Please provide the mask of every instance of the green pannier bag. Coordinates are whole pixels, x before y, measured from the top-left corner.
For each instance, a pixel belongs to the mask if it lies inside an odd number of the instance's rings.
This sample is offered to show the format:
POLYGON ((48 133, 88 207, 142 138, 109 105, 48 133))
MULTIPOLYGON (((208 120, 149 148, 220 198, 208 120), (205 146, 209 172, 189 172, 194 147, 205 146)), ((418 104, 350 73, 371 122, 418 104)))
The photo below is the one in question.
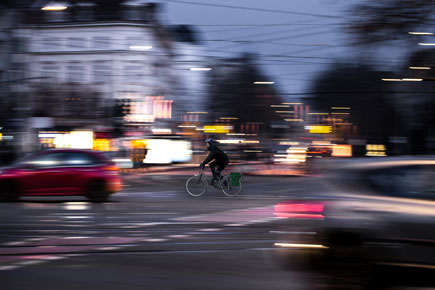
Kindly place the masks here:
POLYGON ((240 186, 240 184, 241 174, 239 173, 230 173, 231 183, 232 186, 240 186))

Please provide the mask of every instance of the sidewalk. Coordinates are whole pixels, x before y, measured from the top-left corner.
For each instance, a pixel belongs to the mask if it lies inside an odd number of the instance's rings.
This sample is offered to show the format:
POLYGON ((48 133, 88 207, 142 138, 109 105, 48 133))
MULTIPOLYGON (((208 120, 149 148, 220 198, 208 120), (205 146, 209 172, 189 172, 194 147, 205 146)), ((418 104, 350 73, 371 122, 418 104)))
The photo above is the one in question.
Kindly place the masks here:
MULTIPOLYGON (((269 164, 262 162, 258 161, 254 161, 250 162, 231 164, 228 166, 226 170, 234 170, 239 171, 245 175, 258 176, 306 176, 304 167, 300 167, 285 165, 269 164)), ((120 172, 125 175, 132 174, 137 174, 139 173, 144 174, 148 173, 152 174, 157 173, 172 172, 177 175, 184 172, 188 175, 190 175, 192 171, 198 170, 198 164, 170 164, 168 165, 160 165, 150 166, 142 168, 132 169, 121 169, 120 172)))

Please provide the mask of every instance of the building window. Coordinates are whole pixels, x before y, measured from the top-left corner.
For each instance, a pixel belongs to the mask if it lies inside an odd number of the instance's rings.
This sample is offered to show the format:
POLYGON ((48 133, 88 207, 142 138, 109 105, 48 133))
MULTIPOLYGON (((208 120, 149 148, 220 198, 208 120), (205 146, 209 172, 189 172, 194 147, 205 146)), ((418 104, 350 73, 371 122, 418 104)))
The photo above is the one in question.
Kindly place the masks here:
POLYGON ((43 47, 45 50, 54 51, 60 50, 62 45, 61 40, 60 38, 53 37, 51 38, 44 38, 43 41, 43 47))
POLYGON ((28 51, 28 40, 25 38, 19 37, 21 38, 12 38, 11 41, 13 51, 17 52, 18 53, 24 53, 28 51))
POLYGON ((123 18, 126 20, 144 20, 144 16, 145 14, 142 8, 138 5, 125 5, 123 11, 123 18))
POLYGON ((46 11, 45 16, 46 21, 49 22, 63 22, 68 20, 68 17, 69 15, 67 11, 62 10, 60 11, 46 11))
POLYGON ((84 66, 78 65, 70 65, 66 68, 68 68, 68 82, 82 82, 85 80, 84 73, 84 66))
POLYGON ((127 37, 126 40, 126 49, 129 49, 134 46, 144 46, 145 44, 143 38, 139 37, 127 37))
POLYGON ((110 68, 109 65, 101 64, 97 64, 93 66, 94 76, 94 82, 101 83, 106 83, 110 82, 111 78, 110 68))
POLYGON ((68 45, 70 49, 75 49, 84 48, 85 46, 85 39, 83 38, 68 38, 68 45))
POLYGON ((80 1, 77 5, 77 10, 76 19, 79 21, 92 21, 94 18, 94 6, 96 6, 92 3, 80 3, 80 1))
POLYGON ((143 66, 131 65, 129 66, 125 66, 124 73, 124 78, 125 82, 142 82, 143 80, 143 66))
POLYGON ((42 65, 42 71, 41 76, 44 78, 48 78, 47 82, 58 78, 59 72, 59 66, 52 64, 42 65))
POLYGON ((99 49, 110 49, 111 43, 110 38, 108 37, 94 37, 94 48, 99 49))
MULTIPOLYGON (((9 71, 9 77, 8 79, 12 81, 22 81, 25 77, 24 64, 22 63, 12 63, 11 66, 12 69, 9 71)), ((4 77, 7 78, 7 76, 4 77)))

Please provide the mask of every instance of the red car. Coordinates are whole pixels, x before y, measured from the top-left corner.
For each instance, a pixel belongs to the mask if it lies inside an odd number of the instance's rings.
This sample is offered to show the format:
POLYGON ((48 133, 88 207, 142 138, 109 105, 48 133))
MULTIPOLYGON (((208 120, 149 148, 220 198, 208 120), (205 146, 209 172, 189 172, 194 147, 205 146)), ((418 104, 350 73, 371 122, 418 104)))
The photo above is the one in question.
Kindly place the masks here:
POLYGON ((0 199, 11 201, 16 200, 21 196, 83 195, 93 201, 98 202, 105 201, 112 194, 121 190, 122 185, 118 169, 113 162, 102 153, 88 150, 58 149, 52 149, 35 153, 9 167, 0 169, 0 199))

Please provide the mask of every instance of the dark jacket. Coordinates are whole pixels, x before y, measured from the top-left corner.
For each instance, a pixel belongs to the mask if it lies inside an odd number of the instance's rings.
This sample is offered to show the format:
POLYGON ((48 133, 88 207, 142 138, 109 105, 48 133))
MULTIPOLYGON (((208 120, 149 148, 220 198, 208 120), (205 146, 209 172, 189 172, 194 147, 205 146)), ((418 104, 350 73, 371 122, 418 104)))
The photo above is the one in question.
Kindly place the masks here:
POLYGON ((209 153, 208 157, 203 161, 203 164, 206 164, 213 160, 213 159, 221 163, 228 163, 229 161, 228 156, 225 154, 226 153, 216 146, 219 144, 216 142, 214 142, 210 144, 207 150, 211 152, 209 153))

